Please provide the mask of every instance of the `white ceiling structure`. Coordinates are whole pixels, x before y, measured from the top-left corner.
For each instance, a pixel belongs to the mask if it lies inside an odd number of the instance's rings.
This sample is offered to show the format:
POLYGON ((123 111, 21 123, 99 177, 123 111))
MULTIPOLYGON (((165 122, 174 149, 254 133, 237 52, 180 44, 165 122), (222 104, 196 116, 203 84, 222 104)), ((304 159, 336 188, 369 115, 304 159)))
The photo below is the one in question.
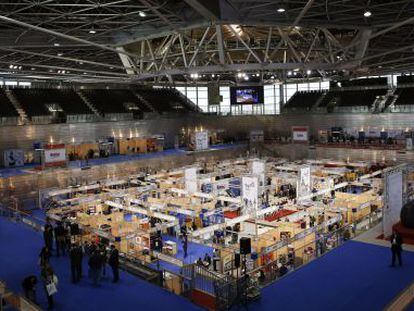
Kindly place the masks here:
POLYGON ((0 2, 0 70, 3 76, 84 82, 139 82, 178 83, 196 80, 200 83, 223 80, 227 81, 260 82, 278 79, 310 78, 375 75, 414 69, 414 0, 378 0, 372 1, 348 0, 175 0, 8 0, 0 2))

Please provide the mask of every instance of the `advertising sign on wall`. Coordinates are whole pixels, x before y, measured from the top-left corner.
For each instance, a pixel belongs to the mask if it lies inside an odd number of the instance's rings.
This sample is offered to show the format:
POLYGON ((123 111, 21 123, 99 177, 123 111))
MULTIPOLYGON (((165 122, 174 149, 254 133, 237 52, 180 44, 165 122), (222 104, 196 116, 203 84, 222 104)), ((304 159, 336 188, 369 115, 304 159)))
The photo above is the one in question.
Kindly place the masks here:
POLYGON ((309 138, 308 133, 309 130, 308 127, 299 127, 295 126, 293 127, 292 128, 292 138, 293 142, 305 143, 308 142, 309 138))
POLYGON ((259 189, 259 182, 258 177, 254 176, 242 176, 241 191, 243 201, 244 205, 244 210, 243 214, 249 214, 255 212, 257 208, 258 203, 259 189))
POLYGON ((45 166, 58 166, 66 164, 66 149, 64 144, 57 144, 55 145, 49 144, 45 146, 43 154, 43 162, 45 166))
POLYGON ((201 131, 199 132, 195 132, 195 150, 203 150, 208 149, 209 144, 207 143, 209 142, 208 131, 201 131))
POLYGON ((385 180, 384 194, 385 202, 384 200, 383 219, 383 231, 384 237, 389 237, 392 233, 392 226, 399 222, 403 201, 402 197, 403 195, 403 171, 395 171, 393 172, 386 173, 384 178, 385 180))
POLYGON ((3 154, 3 163, 5 167, 14 167, 23 166, 24 164, 24 154, 23 150, 19 149, 8 149, 10 150, 5 150, 3 154))
POLYGON ((311 181, 311 167, 307 165, 300 168, 298 175, 297 193, 297 197, 300 197, 305 196, 311 193, 311 186, 312 188, 311 181))

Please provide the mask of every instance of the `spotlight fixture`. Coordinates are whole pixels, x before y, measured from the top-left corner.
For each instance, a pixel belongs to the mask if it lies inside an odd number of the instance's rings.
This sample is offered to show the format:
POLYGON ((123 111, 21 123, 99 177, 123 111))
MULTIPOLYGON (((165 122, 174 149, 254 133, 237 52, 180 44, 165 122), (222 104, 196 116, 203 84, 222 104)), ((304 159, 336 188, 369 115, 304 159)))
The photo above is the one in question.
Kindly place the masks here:
POLYGON ((372 15, 371 11, 367 10, 366 10, 363 15, 365 16, 363 17, 367 17, 367 18, 372 16, 372 15))
POLYGON ((199 74, 197 73, 194 73, 190 74, 190 77, 194 79, 198 79, 199 78, 199 74))
POLYGON ((36 68, 32 67, 31 69, 32 71, 36 70, 36 68))
POLYGON ((312 71, 308 69, 306 72, 307 75, 311 75, 312 71))
POLYGON ((14 67, 12 64, 8 67, 11 69, 15 68, 14 67))
POLYGON ((60 44, 56 42, 57 43, 52 44, 56 47, 59 47, 60 45, 60 44))
POLYGON ((19 66, 18 69, 21 70, 22 70, 22 66, 19 66))
POLYGON ((139 16, 141 17, 145 17, 148 15, 143 11, 139 11, 139 16))
POLYGON ((273 75, 270 77, 273 81, 275 78, 275 76, 273 75))
POLYGON ((285 8, 281 7, 280 6, 277 10, 278 13, 284 13, 286 11, 285 8))
POLYGON ((287 74, 289 76, 293 75, 292 74, 292 71, 288 71, 287 74))
POLYGON ((244 76, 244 80, 247 81, 249 80, 249 78, 246 74, 246 76, 244 76))
POLYGON ((90 32, 88 33, 92 34, 96 34, 96 30, 92 29, 88 31, 90 32))
POLYGON ((58 53, 57 56, 61 57, 63 54, 62 53, 58 53))

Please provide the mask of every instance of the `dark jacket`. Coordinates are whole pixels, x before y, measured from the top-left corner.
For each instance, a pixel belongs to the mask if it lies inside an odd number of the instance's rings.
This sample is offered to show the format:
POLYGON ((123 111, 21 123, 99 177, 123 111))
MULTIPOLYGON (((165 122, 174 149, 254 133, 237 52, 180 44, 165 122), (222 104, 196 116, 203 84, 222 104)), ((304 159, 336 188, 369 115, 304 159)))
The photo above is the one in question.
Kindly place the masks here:
POLYGON ((76 246, 71 248, 69 253, 71 265, 81 264, 83 256, 82 248, 78 246, 76 246))
POLYGON ((111 250, 108 261, 108 264, 111 266, 119 266, 119 253, 117 249, 112 249, 114 250, 111 250))
POLYGON ((97 252, 93 253, 89 259, 88 264, 91 269, 100 269, 102 267, 103 261, 100 254, 97 252))
POLYGON ((403 244, 402 238, 400 234, 396 233, 397 234, 392 234, 391 239, 391 249, 394 251, 402 251, 402 242, 403 244))

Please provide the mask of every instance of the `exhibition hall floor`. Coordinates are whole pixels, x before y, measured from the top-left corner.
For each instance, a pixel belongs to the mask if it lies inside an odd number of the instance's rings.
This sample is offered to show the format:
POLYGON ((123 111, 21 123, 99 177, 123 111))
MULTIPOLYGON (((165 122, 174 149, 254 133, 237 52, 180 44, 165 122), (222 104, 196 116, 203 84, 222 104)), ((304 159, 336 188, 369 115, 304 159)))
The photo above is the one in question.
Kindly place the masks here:
POLYGON ((350 241, 342 246, 328 253, 319 259, 312 262, 262 290, 262 299, 248 306, 250 311, 262 310, 274 311, 277 307, 282 310, 305 310, 310 311, 315 310, 382 310, 389 303, 403 290, 414 281, 414 252, 407 251, 403 252, 403 267, 390 268, 391 250, 387 247, 370 244, 364 242, 350 241))
MULTIPOLYGON (((94 288, 85 276, 80 283, 75 285, 70 282, 70 266, 68 257, 51 257, 51 263, 59 279, 59 291, 55 296, 56 310, 166 310, 172 307, 178 310, 203 310, 184 298, 173 294, 161 288, 123 272, 121 272, 121 281, 116 284, 111 283, 111 275, 110 268, 107 268, 107 276, 101 283, 101 287, 94 288)), ((15 224, 0 215, 0 244, 2 248, 0 258, 0 279, 5 280, 10 288, 16 292, 21 292, 21 281, 28 275, 39 275, 38 256, 43 242, 41 233, 36 232, 22 224, 15 224)), ((46 309, 46 298, 42 287, 39 283, 37 287, 38 301, 43 309, 46 309)), ((86 259, 83 266, 84 275, 88 275, 86 259)))
MULTIPOLYGON (((142 160, 154 158, 181 154, 184 155, 188 152, 183 149, 166 149, 165 151, 143 154, 125 155, 113 155, 107 158, 98 158, 89 160, 87 164, 86 161, 81 161, 77 160, 68 162, 68 168, 80 168, 86 166, 86 165, 91 166, 110 164, 118 163, 137 160, 142 160)), ((20 175, 25 174, 29 174, 38 172, 34 170, 37 165, 35 164, 27 164, 23 167, 7 168, 0 168, 0 178, 6 178, 20 175)), ((240 147, 246 145, 243 143, 236 143, 234 144, 226 144, 214 145, 204 151, 209 151, 229 149, 240 147)))

